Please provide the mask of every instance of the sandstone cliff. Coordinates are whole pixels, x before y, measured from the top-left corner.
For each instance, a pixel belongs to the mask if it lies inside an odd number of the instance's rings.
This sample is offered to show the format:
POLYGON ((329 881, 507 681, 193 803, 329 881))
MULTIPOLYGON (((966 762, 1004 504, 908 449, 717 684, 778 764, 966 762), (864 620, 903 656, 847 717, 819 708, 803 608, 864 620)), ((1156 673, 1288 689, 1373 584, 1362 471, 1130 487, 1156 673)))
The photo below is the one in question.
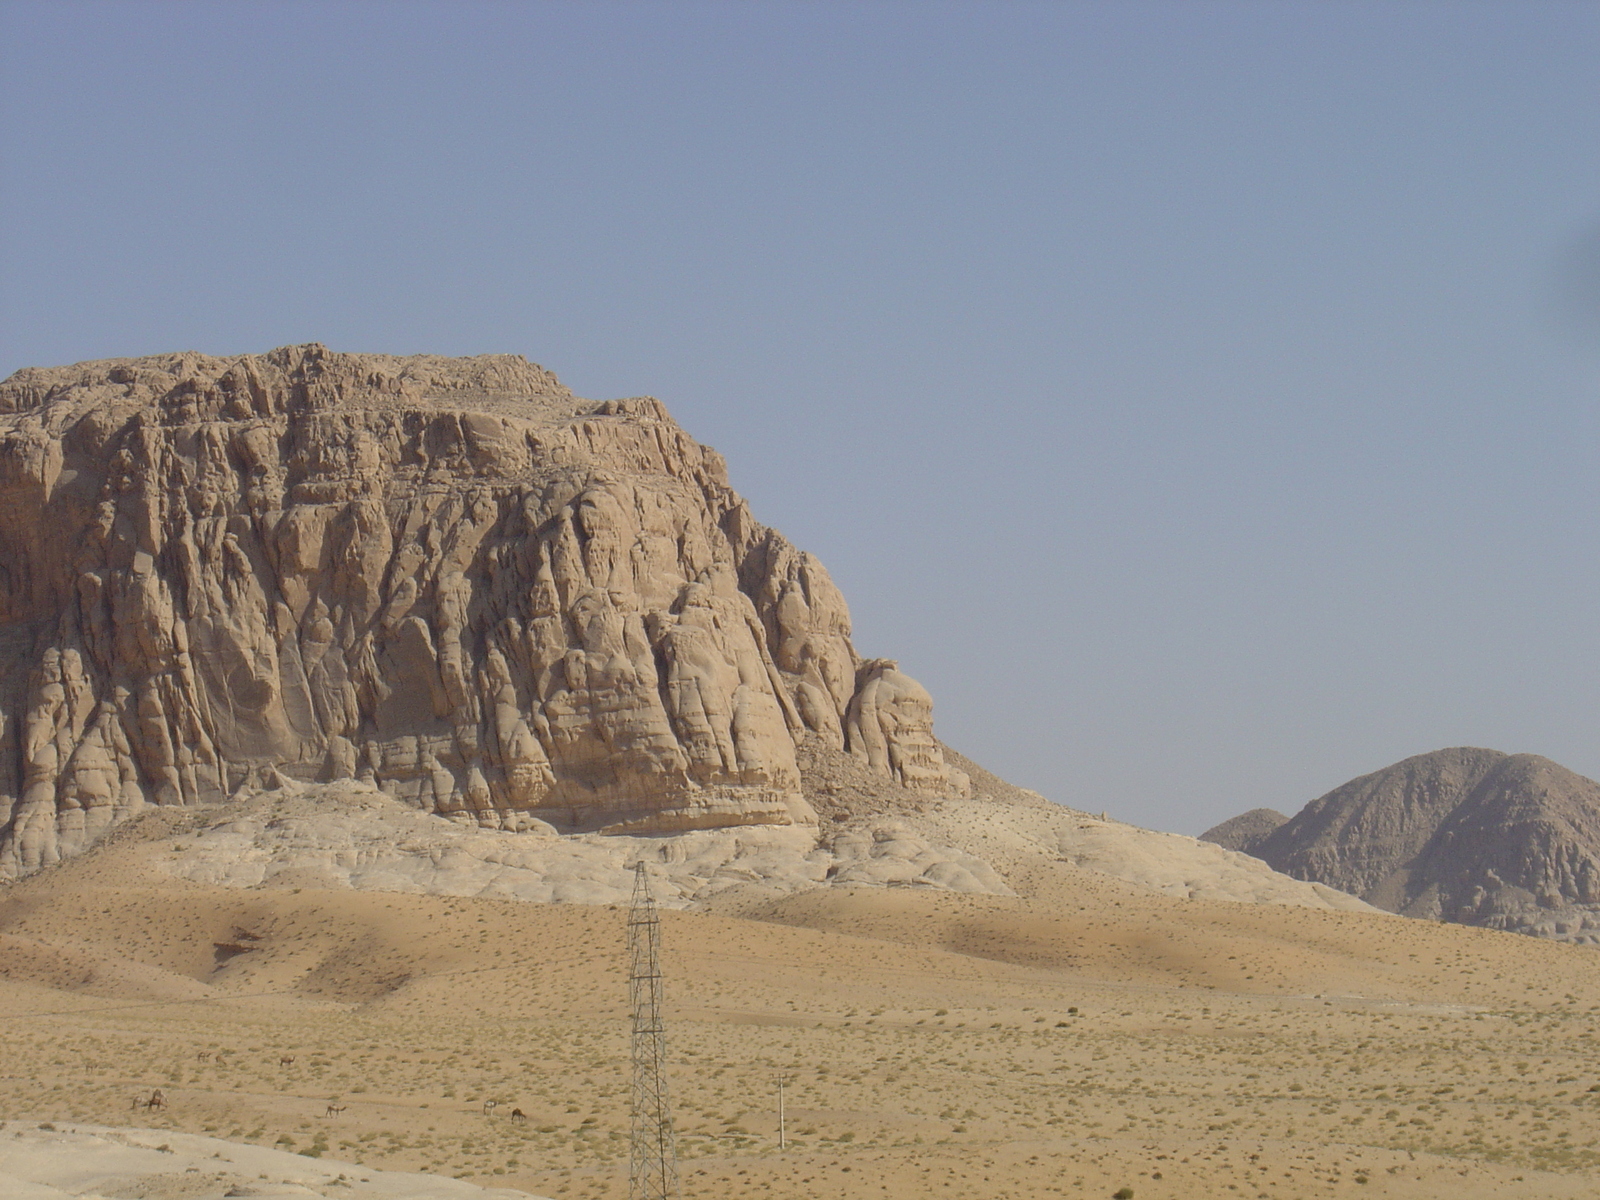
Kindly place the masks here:
POLYGON ((796 744, 808 738, 913 794, 965 794, 966 776, 943 761, 926 692, 888 660, 862 661, 852 645, 847 605, 817 560, 755 520, 728 482, 722 458, 684 433, 655 399, 585 402, 521 357, 396 357, 338 354, 313 344, 231 359, 185 354, 19 371, 0 387, 0 876, 16 876, 77 852, 143 806, 208 804, 281 776, 309 780, 363 779, 405 803, 480 826, 642 833, 816 821, 803 796, 796 744))
POLYGON ((1341 889, 1396 913, 1600 944, 1600 785, 1540 756, 1455 747, 1414 757, 1334 789, 1245 849, 1281 872, 1341 889))

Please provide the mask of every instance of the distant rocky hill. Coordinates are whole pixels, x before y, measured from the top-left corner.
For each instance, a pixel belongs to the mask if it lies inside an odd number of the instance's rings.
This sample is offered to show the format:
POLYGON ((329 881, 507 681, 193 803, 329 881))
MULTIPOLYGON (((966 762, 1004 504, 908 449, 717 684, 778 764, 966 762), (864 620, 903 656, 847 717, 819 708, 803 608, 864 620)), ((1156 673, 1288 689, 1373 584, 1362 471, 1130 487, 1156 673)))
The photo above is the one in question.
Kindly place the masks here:
POLYGON ((23 874, 80 850, 144 805, 207 804, 279 778, 367 780, 406 804, 497 830, 527 827, 650 833, 754 824, 812 823, 795 749, 808 736, 908 795, 963 795, 969 786, 933 740, 930 696, 888 660, 862 660, 851 643, 848 607, 818 561, 757 521, 729 484, 721 456, 687 436, 653 398, 586 402, 522 357, 437 358, 339 354, 313 344, 231 359, 184 354, 22 370, 0 384, 0 877, 23 874))
POLYGON ((1257 856, 1279 871, 1358 895, 1379 907, 1407 915, 1522 932, 1569 941, 1600 944, 1600 785, 1540 756, 1454 747, 1411 758, 1338 787, 1265 833, 1260 809, 1220 825, 1204 837, 1257 856))
POLYGON ((1257 808, 1223 822, 1200 835, 1201 840, 1246 853, 1255 854, 1254 847, 1262 842, 1290 818, 1272 809, 1257 808))

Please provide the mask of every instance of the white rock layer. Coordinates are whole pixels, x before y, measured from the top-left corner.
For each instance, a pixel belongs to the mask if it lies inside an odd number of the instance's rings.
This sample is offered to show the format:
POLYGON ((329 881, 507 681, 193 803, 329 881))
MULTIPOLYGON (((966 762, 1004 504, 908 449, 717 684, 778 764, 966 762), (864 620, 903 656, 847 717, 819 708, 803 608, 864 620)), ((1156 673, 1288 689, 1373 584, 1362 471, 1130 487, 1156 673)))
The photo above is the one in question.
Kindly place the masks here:
POLYGON ((633 863, 648 863, 658 899, 668 908, 691 908, 742 884, 779 894, 826 886, 919 887, 977 894, 1012 895, 1008 877, 1033 863, 1062 862, 1184 898, 1376 911, 1355 897, 1276 873, 1257 859, 1182 835, 1158 833, 1084 814, 1037 798, 1030 802, 948 798, 917 812, 868 819, 824 833, 813 826, 760 826, 665 835, 561 835, 549 826, 532 825, 514 833, 421 813, 358 781, 324 785, 291 783, 211 811, 199 832, 162 851, 164 867, 183 878, 230 887, 317 887, 489 897, 556 903, 623 904, 631 896, 633 863))

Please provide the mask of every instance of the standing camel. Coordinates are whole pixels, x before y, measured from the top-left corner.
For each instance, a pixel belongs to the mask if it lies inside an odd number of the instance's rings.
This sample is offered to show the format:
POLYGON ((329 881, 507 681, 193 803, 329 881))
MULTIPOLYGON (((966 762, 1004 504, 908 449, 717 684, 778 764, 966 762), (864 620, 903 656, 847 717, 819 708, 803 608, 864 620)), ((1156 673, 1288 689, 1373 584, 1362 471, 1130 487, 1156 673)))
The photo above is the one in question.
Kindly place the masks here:
POLYGON ((492 1116, 493 1112, 498 1106, 498 1101, 494 1099, 489 1099, 484 1102, 483 1109, 484 1116, 492 1116))

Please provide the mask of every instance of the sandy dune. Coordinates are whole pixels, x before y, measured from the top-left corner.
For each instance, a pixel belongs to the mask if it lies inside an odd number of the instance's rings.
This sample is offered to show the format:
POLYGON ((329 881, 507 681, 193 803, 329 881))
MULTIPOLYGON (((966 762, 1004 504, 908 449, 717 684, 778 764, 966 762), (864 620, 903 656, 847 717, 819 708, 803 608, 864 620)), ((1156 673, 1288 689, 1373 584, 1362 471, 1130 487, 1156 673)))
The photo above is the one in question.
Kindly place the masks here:
MULTIPOLYGON (((1011 896, 922 887, 837 887, 789 892, 746 879, 664 917, 675 1093, 688 1198, 1105 1196, 1129 1186, 1137 1197, 1580 1197, 1600 1192, 1600 1091, 1591 1041, 1600 988, 1593 949, 1328 907, 1244 904, 1167 894, 1001 841, 993 832, 984 858, 1010 870, 1011 896), (776 1146, 775 1080, 788 1077, 789 1147, 776 1146)), ((310 887, 223 888, 172 874, 196 834, 175 824, 162 841, 121 837, 73 862, 0 891, 0 1110, 14 1139, 18 1120, 185 1133, 330 1160, 563 1198, 625 1196, 628 1087, 621 907, 310 887), (166 1111, 129 1107, 157 1086, 172 1100, 166 1111)))

